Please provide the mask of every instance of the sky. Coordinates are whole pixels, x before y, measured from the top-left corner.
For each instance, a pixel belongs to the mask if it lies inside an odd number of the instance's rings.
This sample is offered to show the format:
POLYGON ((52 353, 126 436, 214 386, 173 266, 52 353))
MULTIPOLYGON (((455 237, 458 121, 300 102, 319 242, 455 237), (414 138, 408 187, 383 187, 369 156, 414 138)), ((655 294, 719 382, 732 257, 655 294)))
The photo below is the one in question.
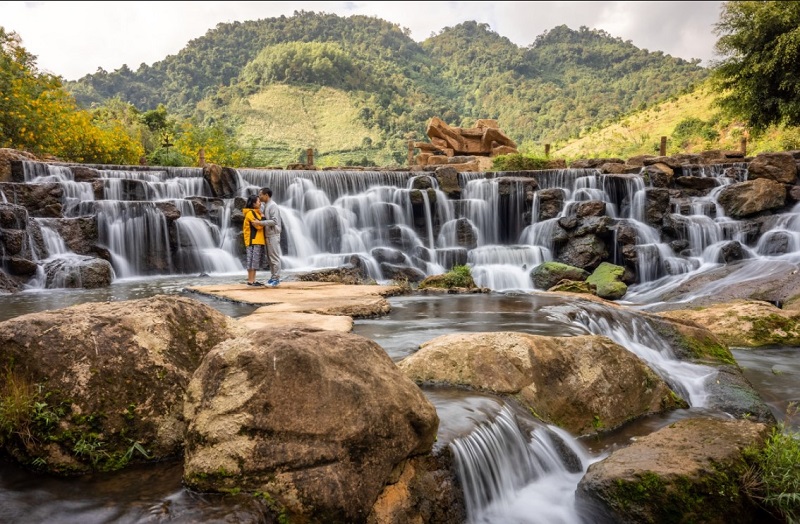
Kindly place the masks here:
POLYGON ((218 24, 291 15, 296 11, 335 13, 341 16, 362 15, 375 16, 409 29, 412 38, 420 42, 445 28, 467 21, 486 23, 494 31, 522 47, 530 45, 541 33, 563 24, 575 30, 582 26, 607 31, 611 36, 629 40, 638 47, 690 60, 697 58, 705 66, 718 57, 714 53, 714 24, 718 21, 722 2, 614 2, 604 1, 582 2, 506 2, 500 1, 454 2, 286 2, 178 2, 162 1, 156 2, 0 1, 0 26, 19 35, 26 50, 36 56, 39 69, 73 81, 100 68, 113 72, 124 64, 135 70, 143 63, 150 65, 178 52, 191 40, 201 36, 218 24))

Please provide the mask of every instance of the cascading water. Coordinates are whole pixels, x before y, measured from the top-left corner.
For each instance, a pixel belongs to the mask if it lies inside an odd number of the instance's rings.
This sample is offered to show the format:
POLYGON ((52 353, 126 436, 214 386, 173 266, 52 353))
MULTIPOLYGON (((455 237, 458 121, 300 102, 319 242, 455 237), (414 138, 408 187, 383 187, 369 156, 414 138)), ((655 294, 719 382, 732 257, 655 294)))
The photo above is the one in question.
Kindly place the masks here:
MULTIPOLYGON (((687 166, 685 171, 712 189, 707 195, 675 202, 669 213, 679 240, 666 244, 658 230, 647 222, 648 191, 643 174, 607 175, 593 169, 567 169, 508 174, 460 173, 461 198, 451 199, 440 189, 435 175, 406 172, 293 171, 242 169, 235 172, 239 198, 256 192, 260 187, 271 187, 284 219, 284 266, 291 272, 357 263, 376 281, 390 280, 408 268, 424 275, 440 274, 457 264, 468 264, 478 285, 496 290, 532 291, 530 271, 543 262, 554 260, 563 246, 564 226, 593 201, 604 203, 599 215, 609 228, 609 260, 621 265, 635 262, 637 281, 625 298, 637 302, 653 290, 716 267, 727 260, 726 245, 739 242, 738 257, 756 261, 767 258, 787 259, 798 252, 798 222, 790 214, 763 222, 757 246, 750 226, 726 216, 716 197, 726 184, 747 179, 746 163, 720 166, 687 166), (634 232, 633 261, 613 240, 625 228, 634 232)), ((238 228, 231 227, 235 199, 214 199, 200 168, 96 169, 98 178, 93 182, 76 181, 69 167, 23 162, 27 183, 59 183, 63 190, 64 217, 96 216, 100 245, 108 249, 116 275, 123 278, 192 273, 230 274, 242 271, 238 228)))
POLYGON ((591 463, 600 459, 589 455, 583 447, 567 433, 556 427, 533 423, 534 429, 527 431, 520 428, 516 415, 505 405, 492 421, 479 424, 469 435, 453 440, 450 445, 464 494, 469 524, 501 522, 535 524, 579 524, 583 520, 574 499, 575 487, 591 463))
MULTIPOLYGON (((96 175, 102 186, 102 199, 96 193, 91 182, 76 182, 70 167, 23 161, 23 172, 27 184, 59 183, 63 192, 63 214, 66 219, 92 215, 97 219, 98 244, 108 249, 116 278, 128 278, 167 274, 204 273, 228 274, 242 272, 242 265, 236 255, 235 232, 230 228, 233 199, 219 200, 219 220, 195 217, 193 198, 199 198, 209 203, 211 191, 199 168, 161 168, 146 170, 104 169, 97 165, 96 175), (170 221, 167 216, 173 208, 179 217, 174 219, 176 251, 171 248, 170 221)), ((75 255, 62 254, 60 264, 67 266, 66 260, 78 261, 75 255)), ((44 284, 39 276, 29 282, 29 287, 40 287, 44 284)), ((58 287, 59 280, 46 282, 49 287, 58 287)))

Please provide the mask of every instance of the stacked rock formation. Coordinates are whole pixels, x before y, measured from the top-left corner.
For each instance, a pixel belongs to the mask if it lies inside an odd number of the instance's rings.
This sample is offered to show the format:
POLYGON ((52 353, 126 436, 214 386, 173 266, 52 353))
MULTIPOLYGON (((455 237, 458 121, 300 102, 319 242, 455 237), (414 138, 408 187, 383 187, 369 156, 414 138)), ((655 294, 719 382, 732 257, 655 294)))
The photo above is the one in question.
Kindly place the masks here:
POLYGON ((490 119, 479 119, 473 128, 452 127, 436 116, 428 124, 426 132, 431 142, 415 142, 414 147, 422 151, 416 158, 417 165, 461 164, 474 163, 482 167, 480 160, 475 157, 491 157, 508 154, 518 153, 517 144, 500 129, 496 120, 490 119))

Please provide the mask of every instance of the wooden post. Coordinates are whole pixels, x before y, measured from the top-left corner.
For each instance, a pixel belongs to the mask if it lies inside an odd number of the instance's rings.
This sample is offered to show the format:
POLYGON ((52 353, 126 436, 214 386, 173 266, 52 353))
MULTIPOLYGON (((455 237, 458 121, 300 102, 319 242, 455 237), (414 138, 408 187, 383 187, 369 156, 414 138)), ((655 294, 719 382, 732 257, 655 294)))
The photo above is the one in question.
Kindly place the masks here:
POLYGON ((198 152, 199 161, 198 165, 200 166, 198 167, 205 167, 206 162, 205 161, 205 153, 204 148, 201 147, 198 152))
POLYGON ((545 145, 545 157, 549 157, 550 151, 550 146, 552 146, 548 143, 546 144, 545 145))
POLYGON ((747 144, 747 137, 743 136, 740 141, 740 150, 743 155, 746 156, 747 144))
POLYGON ((307 158, 306 165, 311 166, 315 165, 314 164, 314 155, 313 148, 307 148, 307 158))
POLYGON ((407 162, 409 166, 413 166, 414 152, 414 141, 409 139, 407 144, 408 146, 407 162))
POLYGON ((666 156, 667 139, 666 135, 661 137, 660 146, 660 156, 666 156))

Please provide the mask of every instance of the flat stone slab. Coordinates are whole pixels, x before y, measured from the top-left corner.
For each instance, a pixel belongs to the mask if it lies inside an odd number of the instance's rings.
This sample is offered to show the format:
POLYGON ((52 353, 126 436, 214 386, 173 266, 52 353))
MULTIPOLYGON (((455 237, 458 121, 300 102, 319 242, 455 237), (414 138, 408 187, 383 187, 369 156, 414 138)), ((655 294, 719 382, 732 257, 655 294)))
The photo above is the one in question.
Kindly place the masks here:
MULTIPOLYGON (((242 284, 232 284, 188 287, 186 291, 235 302, 263 306, 251 315, 238 320, 260 327, 264 325, 276 326, 278 322, 286 322, 286 325, 304 325, 318 326, 322 316, 341 316, 350 317, 350 327, 347 331, 352 328, 352 318, 369 318, 388 314, 391 308, 385 297, 402 294, 403 290, 398 286, 362 285, 350 285, 322 282, 284 282, 278 287, 253 287, 242 284), (298 316, 289 316, 290 313, 312 315, 304 317, 298 316)), ((327 325, 338 326, 337 330, 343 330, 344 325, 342 320, 334 322, 330 319, 324 319, 327 325)))
POLYGON ((248 316, 237 320, 249 329, 255 330, 264 328, 277 329, 308 326, 331 331, 348 332, 352 331, 354 322, 352 317, 339 315, 326 315, 314 313, 282 312, 271 311, 269 306, 259 309, 248 316))

